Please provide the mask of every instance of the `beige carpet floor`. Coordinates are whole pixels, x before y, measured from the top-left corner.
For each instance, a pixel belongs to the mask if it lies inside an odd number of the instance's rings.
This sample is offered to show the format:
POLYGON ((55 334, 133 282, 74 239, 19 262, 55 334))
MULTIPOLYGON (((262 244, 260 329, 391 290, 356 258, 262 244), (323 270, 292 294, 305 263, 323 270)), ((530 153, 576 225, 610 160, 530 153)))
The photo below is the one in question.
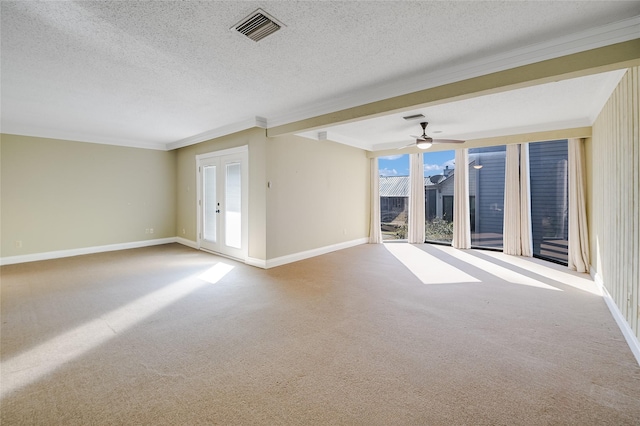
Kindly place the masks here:
POLYGON ((184 425, 207 424, 238 425, 640 425, 640 369, 596 288, 586 275, 572 273, 561 266, 484 251, 459 251, 440 246, 364 245, 264 271, 175 244, 1 267, 1 425, 37 424, 42 425, 184 425))

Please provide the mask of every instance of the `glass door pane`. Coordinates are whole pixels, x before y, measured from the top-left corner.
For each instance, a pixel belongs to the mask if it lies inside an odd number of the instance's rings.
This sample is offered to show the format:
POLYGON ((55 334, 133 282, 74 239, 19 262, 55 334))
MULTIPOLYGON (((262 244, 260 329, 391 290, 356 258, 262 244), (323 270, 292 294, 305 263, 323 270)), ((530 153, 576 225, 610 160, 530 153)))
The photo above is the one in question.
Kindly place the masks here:
POLYGON ((380 214, 381 232, 383 241, 407 239, 408 226, 409 184, 409 154, 404 154, 384 157, 378 159, 380 177, 379 178, 380 214))
POLYGON ((455 169, 455 150, 435 152, 427 152, 423 153, 425 176, 424 180, 425 198, 425 242, 436 242, 451 243, 453 235, 453 216, 455 169))
POLYGON ((470 214, 471 241, 472 247, 503 248, 504 202, 505 177, 506 145, 492 147, 469 149, 469 156, 470 163, 468 172, 469 176, 470 214))
POLYGON ((531 194, 531 211, 533 246, 534 256, 543 258, 567 264, 568 260, 568 146, 567 139, 549 142, 539 142, 529 144, 531 194))
POLYGON ((216 165, 203 166, 203 194, 202 198, 203 202, 203 239, 210 242, 216 242, 217 235, 217 228, 216 224, 217 218, 217 206, 216 169, 216 165))
POLYGON ((242 206, 241 163, 226 163, 225 196, 225 244, 229 247, 240 249, 242 246, 242 206))

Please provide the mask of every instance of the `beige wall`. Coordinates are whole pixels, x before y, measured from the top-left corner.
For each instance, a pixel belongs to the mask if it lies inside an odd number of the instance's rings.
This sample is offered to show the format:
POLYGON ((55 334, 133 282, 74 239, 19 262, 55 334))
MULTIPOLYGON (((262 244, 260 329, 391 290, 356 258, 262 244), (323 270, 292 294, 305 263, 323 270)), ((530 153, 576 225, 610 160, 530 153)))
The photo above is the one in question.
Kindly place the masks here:
POLYGON ((5 257, 155 239, 175 236, 175 153, 133 148, 2 134, 0 139, 1 165, 1 256, 5 257), (154 228, 154 234, 145 234, 146 228, 154 228), (16 241, 22 241, 22 248, 16 247, 16 241))
POLYGON ((369 193, 368 170, 369 164, 365 151, 328 141, 320 142, 294 136, 267 138, 264 129, 255 128, 183 148, 177 150, 177 216, 176 231, 178 236, 195 242, 197 229, 196 155, 245 145, 249 145, 249 257, 260 260, 266 260, 365 237, 368 235, 368 213, 369 193), (271 188, 267 189, 267 182, 271 182, 271 188))
POLYGON ((264 129, 254 128, 186 147, 177 150, 177 213, 176 232, 177 236, 193 241, 197 241, 197 232, 196 155, 242 146, 248 145, 249 149, 249 230, 248 253, 249 257, 266 261, 266 161, 267 140, 264 129))
POLYGON ((630 68, 623 78, 594 123, 592 140, 587 142, 587 149, 589 196, 589 223, 592 266, 602 280, 612 298, 636 335, 640 338, 639 325, 640 281, 640 144, 639 117, 640 67, 630 68))
POLYGON ((2 134, 1 145, 1 256, 6 257, 178 236, 195 242, 197 229, 196 192, 196 155, 244 145, 249 145, 249 257, 265 260, 362 238, 368 236, 369 206, 369 164, 365 151, 328 141, 319 142, 293 136, 267 139, 264 129, 255 128, 169 152, 2 134), (154 234, 145 234, 147 228, 154 228, 154 234), (15 241, 22 241, 22 248, 16 247, 15 241), (267 181, 272 181, 271 189, 267 189, 267 181))
POLYGON ((316 141, 289 135, 269 139, 267 154, 267 178, 271 183, 271 188, 267 190, 267 257, 271 259, 295 253, 367 237, 369 224, 369 162, 365 151, 329 141, 316 141))

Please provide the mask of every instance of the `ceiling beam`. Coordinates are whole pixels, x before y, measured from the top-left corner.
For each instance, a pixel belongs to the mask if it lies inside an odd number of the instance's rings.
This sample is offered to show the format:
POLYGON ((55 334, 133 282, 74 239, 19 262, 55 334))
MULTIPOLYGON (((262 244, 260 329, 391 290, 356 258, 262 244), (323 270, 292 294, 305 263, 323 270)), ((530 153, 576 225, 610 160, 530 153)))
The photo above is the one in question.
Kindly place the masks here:
POLYGON ((590 75, 640 65, 640 39, 627 41, 543 61, 439 86, 389 98, 273 127, 267 129, 267 136, 272 137, 323 128, 331 125, 342 124, 444 103, 533 86, 546 83, 590 75))
POLYGON ((463 148, 475 148, 522 143, 549 141, 576 138, 590 138, 592 134, 592 128, 590 127, 584 127, 519 134, 477 139, 465 141, 463 145, 451 144, 442 144, 434 145, 427 150, 421 150, 416 147, 405 148, 400 150, 396 149, 383 150, 379 151, 367 151, 367 158, 374 158, 401 154, 424 153, 452 150, 463 148))

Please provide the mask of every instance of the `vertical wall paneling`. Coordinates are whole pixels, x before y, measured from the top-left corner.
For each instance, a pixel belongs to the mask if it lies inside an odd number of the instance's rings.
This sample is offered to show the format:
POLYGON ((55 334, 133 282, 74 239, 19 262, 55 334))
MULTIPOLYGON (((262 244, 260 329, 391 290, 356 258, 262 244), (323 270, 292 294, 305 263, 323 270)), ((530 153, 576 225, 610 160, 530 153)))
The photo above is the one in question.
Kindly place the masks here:
POLYGON ((590 172, 592 176, 591 224, 590 236, 593 240, 592 249, 592 266, 636 337, 640 337, 639 322, 640 286, 640 147, 639 68, 635 67, 628 70, 611 96, 593 125, 592 162, 590 172))
POLYGON ((637 67, 630 70, 631 76, 630 82, 631 86, 630 91, 631 93, 630 106, 631 104, 630 119, 633 123, 632 144, 633 153, 629 156, 633 158, 632 168, 633 176, 633 199, 631 206, 635 219, 632 229, 632 235, 636 236, 632 243, 632 255, 636 256, 632 269, 632 275, 636 280, 636 290, 632 296, 632 304, 633 308, 632 316, 635 320, 632 328, 636 335, 640 337, 640 282, 640 259, 640 222, 640 191, 639 187, 640 183, 639 175, 640 163, 640 108, 638 91, 640 90, 640 68, 637 67))

